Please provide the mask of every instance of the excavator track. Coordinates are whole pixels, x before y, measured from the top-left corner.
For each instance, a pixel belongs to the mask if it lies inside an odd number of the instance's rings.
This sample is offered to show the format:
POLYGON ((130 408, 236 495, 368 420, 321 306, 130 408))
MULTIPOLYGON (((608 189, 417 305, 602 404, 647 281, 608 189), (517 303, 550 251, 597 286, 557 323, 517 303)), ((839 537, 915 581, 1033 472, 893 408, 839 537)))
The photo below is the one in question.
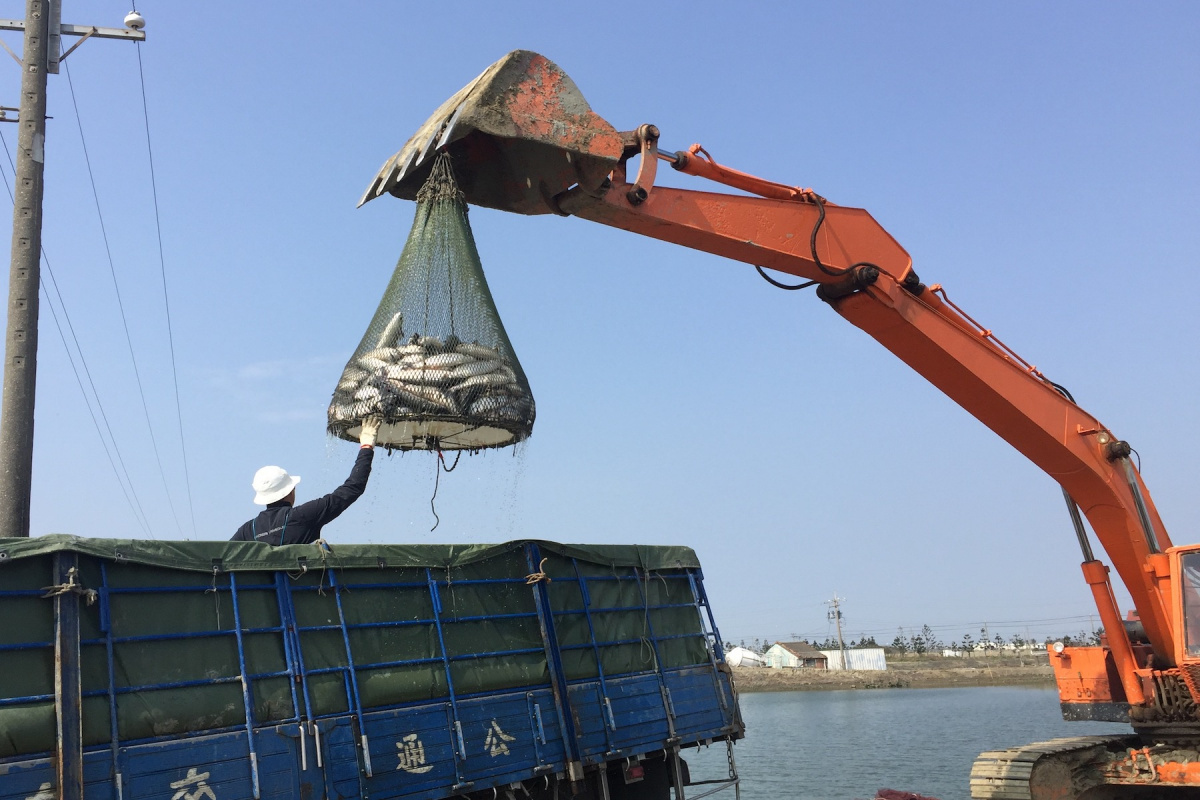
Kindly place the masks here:
POLYGON ((982 753, 975 761, 970 776, 971 799, 983 800, 1107 800, 1125 797, 1148 798, 1172 798, 1195 797, 1200 790, 1200 756, 1195 748, 1179 748, 1169 745, 1146 747, 1138 736, 1089 736, 1058 739, 1002 750, 982 753))

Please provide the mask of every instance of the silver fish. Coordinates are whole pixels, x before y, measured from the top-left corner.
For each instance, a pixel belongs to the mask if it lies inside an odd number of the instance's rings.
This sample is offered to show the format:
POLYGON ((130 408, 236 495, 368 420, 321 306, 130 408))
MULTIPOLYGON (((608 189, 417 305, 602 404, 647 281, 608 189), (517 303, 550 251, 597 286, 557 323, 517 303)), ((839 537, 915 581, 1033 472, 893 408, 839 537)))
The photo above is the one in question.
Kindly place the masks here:
POLYGON ((417 343, 426 349, 426 352, 439 351, 445 348, 442 340, 436 337, 430 336, 421 336, 417 338, 417 343))
POLYGON ((425 348, 418 344, 406 344, 393 348, 402 356, 416 355, 425 356, 425 348))
POLYGON ((360 356, 360 360, 369 358, 381 360, 387 362, 395 361, 399 356, 397 348, 387 347, 382 347, 371 350, 364 353, 360 356))
POLYGON ((425 361, 429 356, 423 352, 419 354, 411 354, 403 356, 396 361, 393 365, 416 369, 424 366, 425 361))
POLYGON ((455 352, 466 354, 479 359, 488 360, 497 360, 501 358, 501 354, 497 350, 475 343, 464 343, 459 344, 455 349, 455 352))
POLYGON ((358 365, 371 371, 375 372, 389 365, 389 362, 375 357, 363 356, 356 361, 358 365))
POLYGON ((501 398, 489 396, 478 399, 471 404, 469 411, 470 415, 485 416, 495 414, 506 405, 501 398))
POLYGON ((344 377, 337 385, 337 390, 342 391, 352 391, 358 388, 362 380, 352 380, 344 377))
POLYGON ((493 360, 477 360, 464 363, 450 370, 448 375, 453 379, 461 379, 489 373, 494 371, 500 367, 500 362, 493 360))
POLYGON ((352 421, 360 421, 365 417, 377 414, 380 409, 378 399, 366 400, 357 402, 352 408, 353 410, 352 421))
POLYGON ((499 421, 504 421, 518 423, 525 421, 525 414, 512 406, 504 405, 492 412, 492 419, 499 421))
POLYGON ((428 368, 448 368, 461 365, 466 362, 474 360, 472 356, 461 353, 439 353, 441 354, 432 355, 425 359, 424 366, 428 368))
POLYGON ((381 395, 380 392, 377 388, 368 385, 360 388, 353 394, 354 400, 363 401, 373 400, 378 401, 381 395))
POLYGON ((487 387, 497 387, 509 383, 509 379, 501 371, 494 371, 488 373, 469 377, 461 382, 452 386, 452 391, 459 392, 478 386, 487 387))
POLYGON ((361 382, 371 374, 367 371, 353 366, 349 366, 343 371, 342 379, 348 381, 361 382))
POLYGON ((431 401, 414 392, 408 390, 407 387, 393 386, 391 390, 397 399, 406 404, 397 413, 401 415, 406 414, 438 412, 443 412, 443 409, 431 401))
POLYGON ((458 404, 450 394, 434 386, 422 385, 407 385, 402 391, 415 396, 434 405, 451 414, 456 415, 461 413, 458 404))
POLYGON ((380 336, 378 343, 378 347, 383 348, 390 348, 394 346, 398 340, 402 337, 403 317, 402 313, 397 312, 387 324, 380 336))
POLYGON ((337 421, 349 421, 354 420, 353 407, 345 404, 333 403, 328 410, 328 415, 329 419, 337 421))
POLYGON ((447 370, 411 368, 403 368, 395 366, 388 366, 383 371, 383 375, 390 381, 397 381, 404 384, 439 385, 446 385, 452 381, 447 370))

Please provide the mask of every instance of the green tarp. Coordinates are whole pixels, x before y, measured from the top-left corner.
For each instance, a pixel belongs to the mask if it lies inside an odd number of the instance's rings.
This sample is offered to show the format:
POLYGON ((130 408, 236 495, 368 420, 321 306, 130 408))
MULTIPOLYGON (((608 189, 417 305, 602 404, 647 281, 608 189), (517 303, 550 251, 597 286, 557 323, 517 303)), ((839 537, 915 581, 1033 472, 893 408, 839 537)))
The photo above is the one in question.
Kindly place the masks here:
MULTIPOLYGON (((295 570, 301 557, 310 565, 321 562, 323 548, 316 544, 273 547, 256 542, 204 541, 173 541, 85 538, 60 533, 30 538, 0 538, 0 569, 6 562, 63 551, 70 551, 120 563, 126 562, 191 571, 211 572, 214 560, 219 560, 224 571, 295 570)), ((388 567, 454 567, 490 559, 506 551, 522 548, 524 541, 498 544, 392 545, 366 545, 344 544, 330 545, 328 559, 345 568, 378 567, 381 562, 388 567)), ((677 568, 700 568, 693 549, 682 546, 600 545, 571 545, 545 541, 527 540, 536 542, 544 551, 597 564, 653 570, 677 568)))

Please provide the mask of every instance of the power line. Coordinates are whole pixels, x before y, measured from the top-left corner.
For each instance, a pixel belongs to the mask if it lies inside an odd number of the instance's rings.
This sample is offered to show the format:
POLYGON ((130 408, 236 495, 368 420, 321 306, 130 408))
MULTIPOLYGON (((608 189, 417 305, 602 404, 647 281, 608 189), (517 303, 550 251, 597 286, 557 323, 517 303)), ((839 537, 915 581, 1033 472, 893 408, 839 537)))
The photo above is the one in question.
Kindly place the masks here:
POLYGON ((150 437, 158 469, 177 530, 182 533, 155 437, 134 350, 116 274, 97 189, 91 164, 69 67, 64 64, 81 139, 81 143, 91 185, 108 262, 127 343, 137 386, 147 425, 147 431, 150 437))
MULTIPOLYGON (((149 537, 154 538, 135 493, 131 500, 132 482, 128 490, 122 481, 112 454, 102 433, 95 413, 89 401, 82 380, 71 353, 64 332, 45 282, 41 280, 39 282, 46 297, 47 303, 81 393, 83 394, 87 409, 99 436, 107 457, 125 497, 134 512, 134 516, 139 526, 149 537)), ((50 267, 43 250, 43 258, 50 272, 50 267)), ((126 481, 130 479, 126 470, 126 481)), ((63 312, 65 317, 66 313, 65 306, 63 312)), ((117 447, 114 440, 113 448, 117 447)), ((121 468, 124 469, 123 459, 121 468)), ((117 456, 120 460, 119 450, 117 456)))
POLYGON ((193 530, 193 535, 197 535, 187 455, 182 417, 173 335, 163 250, 163 240, 149 123, 148 108, 140 41, 136 45, 144 115, 147 148, 153 198, 164 305, 166 316, 169 346, 180 442, 189 513, 193 530))
MULTIPOLYGON (((139 527, 149 536, 153 536, 121 454, 97 391, 81 347, 70 319, 68 311, 43 246, 41 256, 45 264, 77 351, 80 362, 91 386, 96 405, 112 442, 112 449, 116 452, 116 463, 93 409, 91 400, 85 388, 53 303, 53 299, 44 281, 39 278, 39 283, 44 294, 84 400, 111 467, 139 527), (117 462, 121 464, 118 471, 117 462)), ((1 131, 0 139, 11 168, 16 172, 11 153, 1 131)), ((10 198, 15 203, 14 194, 6 173, 0 171, 10 198)))

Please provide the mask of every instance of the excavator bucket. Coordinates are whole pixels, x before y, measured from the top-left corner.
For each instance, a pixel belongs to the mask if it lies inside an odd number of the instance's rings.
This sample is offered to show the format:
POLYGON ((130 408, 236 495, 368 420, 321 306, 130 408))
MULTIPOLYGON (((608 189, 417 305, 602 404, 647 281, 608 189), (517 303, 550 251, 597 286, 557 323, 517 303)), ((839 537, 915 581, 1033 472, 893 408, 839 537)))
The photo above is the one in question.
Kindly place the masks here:
POLYGON ((468 203, 528 215, 554 212, 553 197, 575 185, 596 192, 623 154, 623 137, 606 121, 594 113, 574 83, 555 63, 532 51, 516 50, 503 57, 443 104, 407 142, 401 150, 385 162, 358 205, 387 193, 412 201, 430 173, 437 151, 449 151, 455 175, 468 203))

